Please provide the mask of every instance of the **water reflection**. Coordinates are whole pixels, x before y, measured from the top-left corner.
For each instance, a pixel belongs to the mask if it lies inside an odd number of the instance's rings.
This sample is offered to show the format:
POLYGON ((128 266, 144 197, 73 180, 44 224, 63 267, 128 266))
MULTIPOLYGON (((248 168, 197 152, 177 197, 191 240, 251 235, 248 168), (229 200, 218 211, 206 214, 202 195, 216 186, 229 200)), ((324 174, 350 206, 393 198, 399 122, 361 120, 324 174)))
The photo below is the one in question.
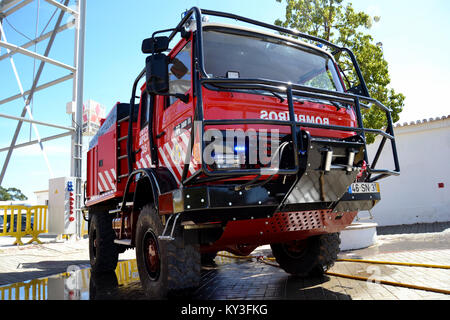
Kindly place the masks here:
POLYGON ((117 298, 117 291, 120 287, 129 285, 133 283, 139 284, 139 279, 136 260, 119 261, 115 272, 99 274, 91 273, 91 269, 81 269, 77 266, 69 266, 67 272, 46 278, 35 279, 4 286, 0 286, 0 300, 93 300, 112 299, 117 298))
POLYGON ((117 290, 119 286, 117 277, 115 272, 108 272, 110 273, 97 274, 93 274, 90 279, 89 286, 89 298, 92 300, 110 300, 117 296, 117 290))
MULTIPOLYGON (((240 260, 219 256, 215 258, 216 266, 202 267, 200 286, 196 289, 172 293, 167 299, 184 301, 197 300, 269 299, 300 299, 309 298, 316 299, 320 297, 324 299, 350 299, 350 297, 340 292, 322 288, 322 284, 330 281, 330 277, 322 277, 315 279, 305 279, 292 277, 280 269, 256 261, 240 260)), ((70 266, 65 273, 45 278, 17 283, 0 287, 0 300, 144 300, 148 299, 140 283, 136 260, 129 260, 119 262, 115 272, 98 274, 92 273, 90 268, 81 269, 75 265, 70 266)))
MULTIPOLYGON (((26 281, 4 286, 0 286, 0 300, 91 300, 134 299, 145 299, 145 293, 140 285, 139 277, 136 260, 127 260, 119 262, 115 272, 99 274, 91 273, 91 268, 86 268, 82 269, 78 266, 74 265, 68 267, 67 272, 53 276, 26 281)), ((236 260, 222 256, 218 256, 215 260, 218 265, 225 265, 236 262, 236 260)), ((212 276, 212 272, 202 276, 207 283, 212 276)))

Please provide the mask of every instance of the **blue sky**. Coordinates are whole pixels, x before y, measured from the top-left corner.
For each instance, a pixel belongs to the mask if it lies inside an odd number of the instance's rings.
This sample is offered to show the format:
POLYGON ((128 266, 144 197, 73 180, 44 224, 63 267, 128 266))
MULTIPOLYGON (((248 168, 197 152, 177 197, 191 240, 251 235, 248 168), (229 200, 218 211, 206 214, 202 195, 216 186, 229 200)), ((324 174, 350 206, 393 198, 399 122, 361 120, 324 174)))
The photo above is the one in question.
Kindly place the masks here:
MULTIPOLYGON (((203 8, 231 12, 270 23, 285 16, 285 4, 270 0, 232 0, 224 1, 190 0, 151 1, 137 0, 122 1, 116 0, 87 0, 87 10, 84 100, 92 99, 106 106, 107 112, 118 101, 128 101, 133 80, 144 65, 144 55, 140 52, 141 40, 150 36, 155 30, 173 27, 179 20, 182 12, 195 5, 203 8)), ((382 42, 385 57, 389 64, 392 88, 406 95, 405 108, 399 122, 404 122, 450 114, 448 100, 443 96, 450 88, 450 64, 448 57, 450 46, 448 31, 450 27, 450 2, 445 0, 422 1, 354 0, 353 6, 370 14, 382 16, 370 31, 376 42, 382 42)), ((33 197, 33 191, 47 189, 49 174, 44 160, 36 146, 14 150, 3 185, 19 187, 29 198, 33 197)), ((11 25, 28 37, 33 39, 36 31, 36 13, 39 5, 38 35, 41 33, 54 9, 43 0, 34 0, 31 4, 9 17, 3 24, 8 42, 19 44, 27 42, 27 38, 17 33, 11 25)), ((70 125, 71 118, 65 113, 65 104, 72 99, 71 81, 69 81, 35 94, 34 106, 34 119, 70 125)), ((45 143, 55 177, 68 175, 70 168, 70 137, 45 143)), ((58 34, 49 57, 73 65, 73 29, 58 34)), ((19 92, 9 60, 0 61, 0 100, 19 92)), ((30 89, 33 71, 33 59, 16 54, 14 58, 24 89, 30 89)), ((8 146, 17 122, 0 118, 0 148, 8 146)), ((67 71, 46 64, 39 84, 67 75, 67 71)), ((23 106, 22 99, 0 105, 0 112, 19 116, 23 106)), ((22 127, 18 143, 28 141, 30 137, 30 128, 28 124, 22 127)), ((38 126, 41 137, 61 133, 61 130, 38 126)), ((43 54, 47 41, 37 44, 37 52, 43 54)), ((2 166, 6 153, 0 154, 0 164, 2 166)), ((66 22, 70 19, 67 14, 62 21, 66 22)), ((5 49, 1 49, 0 55, 5 53, 5 49)), ((33 132, 30 139, 36 139, 33 132)))

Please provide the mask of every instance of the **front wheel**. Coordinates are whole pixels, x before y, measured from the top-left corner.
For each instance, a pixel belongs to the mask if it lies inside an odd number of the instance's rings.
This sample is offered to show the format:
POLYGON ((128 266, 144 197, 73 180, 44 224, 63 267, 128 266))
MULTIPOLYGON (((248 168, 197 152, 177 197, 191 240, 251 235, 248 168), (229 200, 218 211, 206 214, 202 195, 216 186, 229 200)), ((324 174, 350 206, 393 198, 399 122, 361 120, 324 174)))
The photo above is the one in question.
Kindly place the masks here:
POLYGON ((333 266, 339 252, 340 240, 339 233, 334 233, 315 236, 302 240, 295 241, 287 243, 275 244, 271 244, 272 251, 273 255, 283 270, 290 274, 302 277, 322 275, 330 268, 333 266))
POLYGON ((137 222, 136 243, 136 256, 140 280, 143 287, 150 298, 159 299, 166 297, 169 291, 179 290, 197 287, 200 282, 200 260, 199 245, 185 244, 181 230, 177 229, 175 236, 175 240, 171 241, 160 240, 158 236, 162 235, 163 227, 160 218, 152 204, 143 207, 137 222))

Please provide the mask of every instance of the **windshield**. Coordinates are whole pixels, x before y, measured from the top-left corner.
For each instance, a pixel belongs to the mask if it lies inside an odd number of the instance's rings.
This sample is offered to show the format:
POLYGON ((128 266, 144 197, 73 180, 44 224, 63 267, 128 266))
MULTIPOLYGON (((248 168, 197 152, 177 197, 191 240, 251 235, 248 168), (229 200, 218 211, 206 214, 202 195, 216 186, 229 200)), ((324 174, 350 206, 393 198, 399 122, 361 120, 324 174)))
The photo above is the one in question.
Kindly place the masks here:
POLYGON ((290 43, 281 39, 265 35, 238 30, 223 28, 219 31, 204 28, 204 53, 205 69, 208 75, 217 78, 254 78, 274 80, 318 88, 327 90, 343 92, 342 86, 332 59, 324 53, 305 46, 290 43))

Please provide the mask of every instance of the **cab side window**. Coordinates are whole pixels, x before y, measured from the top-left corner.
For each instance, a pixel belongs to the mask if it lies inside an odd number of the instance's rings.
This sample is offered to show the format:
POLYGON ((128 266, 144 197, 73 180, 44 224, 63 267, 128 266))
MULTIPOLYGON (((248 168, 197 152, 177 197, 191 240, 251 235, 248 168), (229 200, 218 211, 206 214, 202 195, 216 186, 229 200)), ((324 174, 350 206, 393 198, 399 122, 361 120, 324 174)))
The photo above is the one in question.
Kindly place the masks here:
POLYGON ((147 125, 149 121, 149 115, 152 108, 153 98, 152 96, 149 96, 147 92, 144 92, 142 97, 141 104, 141 113, 140 126, 141 130, 145 125, 147 125))
MULTIPOLYGON (((185 45, 185 46, 172 60, 169 65, 169 87, 170 93, 175 94, 175 93, 184 94, 191 88, 191 41, 185 45)), ((165 106, 168 107, 174 103, 178 98, 170 96, 165 106)))

